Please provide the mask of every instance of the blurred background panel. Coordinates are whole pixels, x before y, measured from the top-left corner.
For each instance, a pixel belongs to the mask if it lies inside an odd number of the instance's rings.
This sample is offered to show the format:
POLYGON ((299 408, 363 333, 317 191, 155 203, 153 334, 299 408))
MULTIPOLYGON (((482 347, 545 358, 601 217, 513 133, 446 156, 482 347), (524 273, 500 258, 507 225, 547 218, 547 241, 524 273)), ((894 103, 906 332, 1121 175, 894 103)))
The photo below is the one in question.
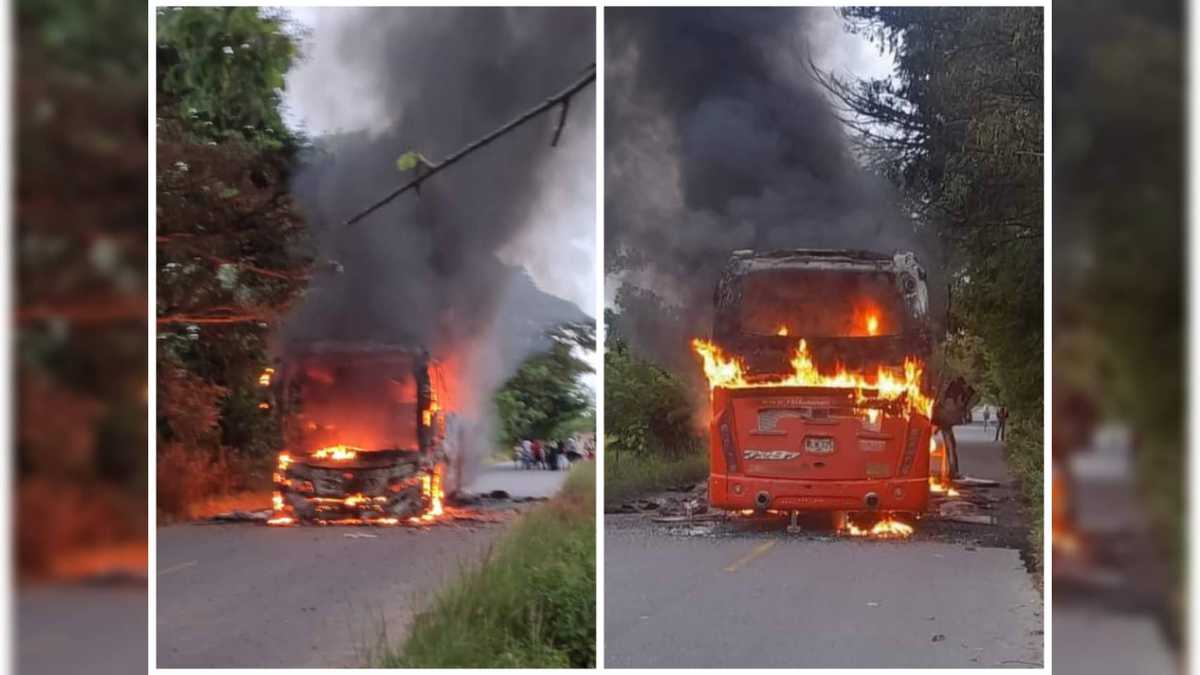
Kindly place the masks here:
POLYGON ((1181 668, 1185 564, 1184 440, 1183 433, 1185 327, 1183 197, 1185 130, 1183 3, 1172 0, 1055 3, 1053 27, 1053 187, 1054 191, 1053 328, 1053 668, 1059 674, 1171 673, 1181 668))
POLYGON ((140 672, 146 664, 147 380, 147 137, 146 4, 136 0, 105 0, 89 3, 19 0, 12 9, 15 32, 14 206, 15 324, 15 560, 17 583, 14 645, 17 671, 28 674, 77 672, 85 666, 91 674, 140 672))

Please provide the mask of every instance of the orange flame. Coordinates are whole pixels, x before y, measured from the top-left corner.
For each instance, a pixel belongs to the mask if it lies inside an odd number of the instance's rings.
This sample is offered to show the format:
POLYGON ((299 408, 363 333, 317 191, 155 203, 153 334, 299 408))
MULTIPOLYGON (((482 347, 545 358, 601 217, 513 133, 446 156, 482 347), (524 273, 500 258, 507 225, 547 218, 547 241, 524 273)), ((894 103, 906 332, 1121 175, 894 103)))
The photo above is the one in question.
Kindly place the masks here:
POLYGON ((773 380, 749 382, 746 378, 743 364, 739 358, 726 356, 721 349, 709 341, 694 338, 692 345, 703 361, 703 366, 710 388, 788 387, 793 386, 853 389, 860 401, 864 399, 862 390, 874 390, 884 400, 895 400, 906 396, 906 408, 910 411, 914 409, 927 417, 932 414, 932 399, 922 393, 920 386, 923 370, 919 360, 906 357, 902 371, 879 366, 873 378, 860 373, 852 373, 841 367, 832 375, 822 374, 814 363, 804 340, 800 341, 791 360, 793 372, 773 380))
POLYGON ((433 472, 424 474, 421 477, 423 494, 430 498, 430 510, 421 516, 410 519, 412 522, 431 521, 444 514, 444 494, 442 486, 442 466, 438 465, 433 472))
POLYGON ((439 404, 435 401, 431 401, 429 408, 422 411, 422 425, 426 427, 432 426, 433 422, 433 417, 440 409, 439 404))
POLYGON ((268 367, 261 373, 258 379, 259 385, 265 387, 270 386, 275 369, 268 367))
POLYGON ((879 538, 907 538, 914 532, 914 528, 906 523, 894 519, 889 516, 882 519, 869 528, 861 528, 852 522, 848 520, 844 532, 852 536, 867 536, 879 538))
POLYGON ((789 330, 787 326, 781 326, 777 331, 777 336, 789 336, 789 330))
POLYGON ((323 448, 313 452, 312 457, 318 459, 331 459, 335 461, 349 461, 354 459, 360 448, 340 444, 323 448))
POLYGON ((866 327, 868 335, 873 336, 877 335, 879 327, 879 322, 878 317, 874 314, 868 314, 866 321, 866 327))
POLYGON ((961 494, 952 486, 944 485, 937 477, 931 476, 929 480, 930 484, 930 492, 940 494, 944 494, 948 497, 957 497, 961 494))
MULTIPOLYGON (((292 525, 294 521, 292 517, 285 515, 283 498, 280 492, 274 491, 272 497, 272 501, 274 516, 267 521, 267 525, 278 526, 292 525)), ((282 458, 286 457, 286 454, 280 454, 282 463, 282 458)))

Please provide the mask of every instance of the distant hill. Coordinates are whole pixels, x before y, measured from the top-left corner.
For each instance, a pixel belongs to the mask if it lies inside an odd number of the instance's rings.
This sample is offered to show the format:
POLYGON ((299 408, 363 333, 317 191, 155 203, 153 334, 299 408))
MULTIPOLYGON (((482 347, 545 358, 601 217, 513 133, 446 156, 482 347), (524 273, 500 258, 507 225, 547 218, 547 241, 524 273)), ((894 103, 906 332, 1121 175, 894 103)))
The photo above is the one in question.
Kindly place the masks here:
POLYGON ((545 337, 545 331, 564 322, 595 322, 593 318, 574 303, 546 292, 539 288, 525 269, 518 266, 506 266, 512 275, 508 286, 501 299, 496 319, 498 335, 503 336, 506 343, 501 348, 506 357, 519 358, 527 354, 549 346, 549 339, 545 337))

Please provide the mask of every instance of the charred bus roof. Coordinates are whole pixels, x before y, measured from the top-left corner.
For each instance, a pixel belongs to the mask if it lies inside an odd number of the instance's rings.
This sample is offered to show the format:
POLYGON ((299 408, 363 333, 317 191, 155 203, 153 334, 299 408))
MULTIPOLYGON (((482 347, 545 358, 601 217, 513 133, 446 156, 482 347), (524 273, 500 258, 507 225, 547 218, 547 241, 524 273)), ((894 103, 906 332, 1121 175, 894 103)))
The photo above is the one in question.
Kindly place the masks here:
POLYGON ((751 370, 774 370, 783 366, 794 340, 805 339, 821 361, 866 362, 927 352, 929 331, 928 320, 929 304, 926 274, 913 252, 899 251, 889 254, 853 249, 790 249, 759 252, 747 250, 733 251, 715 290, 713 339, 724 348, 745 356, 751 370))
POLYGON ((719 309, 724 304, 741 301, 740 295, 723 293, 723 288, 732 291, 744 277, 756 274, 783 271, 823 271, 867 274, 874 273, 889 275, 894 279, 898 289, 904 297, 910 313, 915 318, 924 318, 928 311, 928 292, 926 284, 926 273, 913 252, 899 250, 891 255, 856 249, 793 249, 758 252, 744 249, 734 251, 726 266, 717 289, 716 305, 719 309))

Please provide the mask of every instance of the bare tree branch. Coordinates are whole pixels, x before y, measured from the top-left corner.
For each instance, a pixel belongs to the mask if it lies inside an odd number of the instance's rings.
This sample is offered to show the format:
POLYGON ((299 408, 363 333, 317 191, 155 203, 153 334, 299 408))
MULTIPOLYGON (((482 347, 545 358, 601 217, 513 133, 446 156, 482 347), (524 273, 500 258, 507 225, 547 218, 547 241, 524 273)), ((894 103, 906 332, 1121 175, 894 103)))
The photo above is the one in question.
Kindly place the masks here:
POLYGON ((595 80, 596 74, 595 64, 590 64, 585 75, 562 91, 506 124, 448 156, 439 163, 429 166, 428 170, 390 193, 375 203, 344 221, 341 226, 350 226, 366 217, 410 189, 419 188, 420 184, 472 153, 480 149, 558 105, 563 105, 558 126, 551 145, 556 145, 564 123, 570 98, 595 80))

